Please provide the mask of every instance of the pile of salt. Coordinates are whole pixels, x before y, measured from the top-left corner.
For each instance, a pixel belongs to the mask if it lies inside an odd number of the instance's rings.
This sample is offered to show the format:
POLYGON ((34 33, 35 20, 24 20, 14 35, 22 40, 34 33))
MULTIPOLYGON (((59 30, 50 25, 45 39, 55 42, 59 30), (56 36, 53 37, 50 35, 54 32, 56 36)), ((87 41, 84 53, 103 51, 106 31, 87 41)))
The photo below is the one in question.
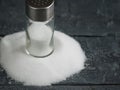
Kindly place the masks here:
MULTIPOLYGON (((1 43, 1 57, 0 62, 2 65, 2 66, 6 71, 9 76, 17 81, 22 82, 23 82, 24 85, 31 85, 44 86, 59 82, 76 73, 80 72, 84 67, 84 63, 86 58, 84 53, 79 44, 79 43, 72 38, 68 36, 63 33, 56 31, 55 30, 54 37, 54 45, 55 50, 52 55, 49 56, 44 58, 37 58, 27 55, 25 51, 25 32, 21 32, 10 35, 5 36, 2 40, 1 43)), ((32 32, 37 35, 36 36, 36 37, 38 36, 36 33, 32 32)))

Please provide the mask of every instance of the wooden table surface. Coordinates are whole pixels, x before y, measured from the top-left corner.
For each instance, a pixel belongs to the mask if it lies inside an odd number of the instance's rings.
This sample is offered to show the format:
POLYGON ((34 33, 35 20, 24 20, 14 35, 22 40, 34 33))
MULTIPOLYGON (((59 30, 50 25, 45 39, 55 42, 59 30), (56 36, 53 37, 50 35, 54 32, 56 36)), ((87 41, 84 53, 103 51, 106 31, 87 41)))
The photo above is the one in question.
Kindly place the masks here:
MULTIPOLYGON (((85 64, 85 69, 83 70, 79 73, 74 75, 66 80, 51 86, 43 87, 28 86, 24 86, 20 83, 16 82, 7 76, 5 71, 3 70, 1 66, 0 67, 0 90, 120 90, 120 29, 120 0, 56 0, 55 3, 55 29, 63 32, 71 36, 81 43, 81 45, 86 54, 87 58, 88 58, 85 64)), ((0 36, 3 36, 17 32, 25 30, 26 24, 27 23, 24 11, 24 0, 0 0, 0 36)))

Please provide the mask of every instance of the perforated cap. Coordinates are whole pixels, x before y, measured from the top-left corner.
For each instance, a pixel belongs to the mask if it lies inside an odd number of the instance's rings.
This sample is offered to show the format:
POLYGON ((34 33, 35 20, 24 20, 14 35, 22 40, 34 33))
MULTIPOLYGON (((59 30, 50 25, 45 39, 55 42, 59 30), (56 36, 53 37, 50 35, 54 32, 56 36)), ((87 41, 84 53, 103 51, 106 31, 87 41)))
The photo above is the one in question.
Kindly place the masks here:
POLYGON ((26 0, 26 11, 25 9, 26 13, 26 14, 31 20, 36 21, 46 21, 53 17, 54 15, 54 0, 26 0))

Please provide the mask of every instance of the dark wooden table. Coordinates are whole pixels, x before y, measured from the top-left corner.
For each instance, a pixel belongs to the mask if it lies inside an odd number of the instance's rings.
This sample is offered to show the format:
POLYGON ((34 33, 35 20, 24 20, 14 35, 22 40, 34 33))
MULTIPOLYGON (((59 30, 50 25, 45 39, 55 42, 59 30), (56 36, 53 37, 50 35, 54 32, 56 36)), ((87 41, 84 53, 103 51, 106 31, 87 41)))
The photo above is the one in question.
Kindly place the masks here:
MULTIPOLYGON (((17 82, 16 82, 7 76, 5 71, 0 67, 0 90, 120 90, 120 29, 120 0, 56 0, 55 5, 55 28, 60 31, 64 32, 73 37, 80 42, 82 47, 86 53, 86 55, 88 58, 85 64, 85 69, 71 77, 66 80, 48 87, 23 86, 23 85, 17 82)), ((0 36, 4 36, 12 33, 17 32, 24 30, 25 30, 26 24, 26 19, 24 11, 24 0, 0 0, 0 36)))

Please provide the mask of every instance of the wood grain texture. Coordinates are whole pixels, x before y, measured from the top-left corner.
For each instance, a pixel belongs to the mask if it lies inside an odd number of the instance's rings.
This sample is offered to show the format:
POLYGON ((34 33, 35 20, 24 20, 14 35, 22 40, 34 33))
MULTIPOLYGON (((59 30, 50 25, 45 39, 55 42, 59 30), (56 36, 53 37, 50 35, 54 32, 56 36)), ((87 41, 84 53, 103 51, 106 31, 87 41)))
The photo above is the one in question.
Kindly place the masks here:
MULTIPOLYGON (((71 0, 64 0, 66 1, 60 0, 56 0, 55 3, 55 25, 56 29, 62 31, 71 35, 96 36, 106 36, 110 34, 112 34, 119 33, 120 31, 120 9, 119 11, 120 5, 120 1, 118 0, 99 0, 101 1, 95 0, 75 0, 77 1, 71 0)), ((26 20, 24 6, 25 8, 24 1, 25 0, 0 0, 0 35, 4 35, 20 31, 25 30, 27 20, 26 22, 26 20)))
POLYGON ((39 87, 25 86, 8 86, 10 87, 6 86, 0 86, 0 90, 119 90, 120 86, 53 86, 43 87, 39 87))

